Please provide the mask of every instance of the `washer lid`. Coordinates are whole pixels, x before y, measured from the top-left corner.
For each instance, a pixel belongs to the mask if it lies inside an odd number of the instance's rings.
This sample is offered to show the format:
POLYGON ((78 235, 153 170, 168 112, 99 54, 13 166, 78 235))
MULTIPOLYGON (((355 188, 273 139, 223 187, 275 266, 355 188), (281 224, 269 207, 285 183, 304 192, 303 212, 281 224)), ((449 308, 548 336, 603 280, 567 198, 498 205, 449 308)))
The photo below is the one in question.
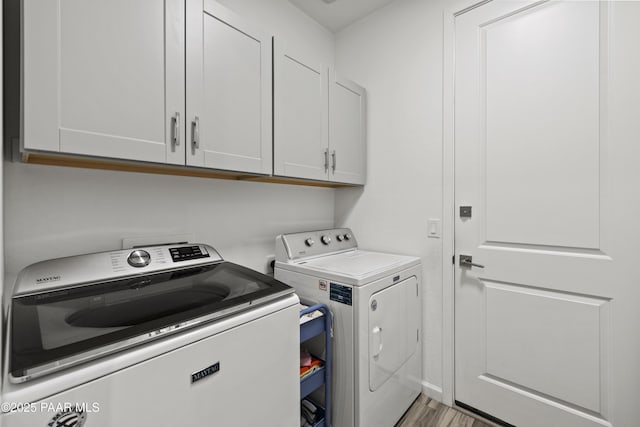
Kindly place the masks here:
POLYGON ((397 271, 419 264, 419 258, 408 256, 357 250, 353 251, 310 259, 297 263, 300 267, 321 272, 325 272, 335 276, 340 276, 345 278, 347 282, 352 282, 347 279, 354 279, 358 281, 374 278, 382 274, 392 274, 397 271))
MULTIPOLYGON (((293 293, 293 288, 263 274, 233 263, 222 261, 176 269, 172 268, 88 284, 30 294, 19 294, 12 298, 10 307, 9 380, 15 383, 23 382, 120 351, 242 312, 293 293)), ((78 276, 75 271, 62 270, 61 278, 78 276)), ((21 277, 34 277, 27 270, 21 277)), ((47 262, 37 268, 42 271, 47 262)), ((101 254, 110 259, 109 252, 101 254)), ((92 253, 91 259, 101 255, 92 253)), ((84 265, 78 261, 70 265, 84 265)), ((53 267, 59 262, 52 262, 53 267)))

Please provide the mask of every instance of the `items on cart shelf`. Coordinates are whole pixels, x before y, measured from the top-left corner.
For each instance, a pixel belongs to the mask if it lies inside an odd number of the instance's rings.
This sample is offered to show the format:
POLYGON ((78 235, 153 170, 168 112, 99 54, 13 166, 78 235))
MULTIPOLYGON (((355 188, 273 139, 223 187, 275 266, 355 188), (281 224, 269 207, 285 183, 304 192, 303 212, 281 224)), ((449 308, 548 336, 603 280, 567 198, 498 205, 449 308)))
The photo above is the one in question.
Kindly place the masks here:
POLYGON ((312 402, 307 399, 303 399, 301 402, 301 416, 300 423, 301 427, 311 426, 315 424, 318 419, 319 412, 317 407, 312 402))
MULTIPOLYGON (((323 315, 322 311, 318 310, 311 312, 300 316, 300 323, 301 325, 312 320, 323 316, 323 315)), ((300 309, 301 311, 308 308, 309 306, 302 304, 300 304, 300 309)))
POLYGON ((301 363, 300 370, 300 379, 303 379, 311 375, 322 368, 323 364, 322 360, 319 359, 313 356, 309 355, 311 361, 306 365, 303 366, 301 363))
POLYGON ((305 349, 304 348, 300 348, 300 367, 309 366, 311 366, 312 361, 312 357, 310 353, 305 349))

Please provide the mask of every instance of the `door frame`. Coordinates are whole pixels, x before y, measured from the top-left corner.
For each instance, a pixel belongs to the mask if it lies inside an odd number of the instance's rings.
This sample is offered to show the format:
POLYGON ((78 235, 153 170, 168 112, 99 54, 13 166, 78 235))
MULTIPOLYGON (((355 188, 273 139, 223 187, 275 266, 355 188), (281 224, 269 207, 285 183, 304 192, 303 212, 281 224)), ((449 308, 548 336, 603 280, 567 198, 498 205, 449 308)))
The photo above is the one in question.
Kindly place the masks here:
POLYGON ((443 17, 443 163, 443 221, 442 310, 442 402, 450 406, 454 406, 455 396, 455 280, 455 264, 451 261, 455 254, 455 136, 454 110, 455 106, 455 18, 464 13, 488 3, 493 0, 460 0, 444 10, 443 17))

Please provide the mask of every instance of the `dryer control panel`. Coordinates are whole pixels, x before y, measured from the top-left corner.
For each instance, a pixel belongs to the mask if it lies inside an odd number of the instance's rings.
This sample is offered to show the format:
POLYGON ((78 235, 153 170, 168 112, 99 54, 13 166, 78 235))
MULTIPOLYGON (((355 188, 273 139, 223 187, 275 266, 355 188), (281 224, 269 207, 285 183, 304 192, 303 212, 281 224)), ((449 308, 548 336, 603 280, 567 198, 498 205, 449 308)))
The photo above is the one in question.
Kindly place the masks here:
POLYGON ((308 232, 285 234, 277 237, 276 242, 276 260, 283 262, 291 261, 303 258, 325 255, 342 252, 349 250, 357 249, 357 242, 351 230, 347 228, 320 230, 308 232))

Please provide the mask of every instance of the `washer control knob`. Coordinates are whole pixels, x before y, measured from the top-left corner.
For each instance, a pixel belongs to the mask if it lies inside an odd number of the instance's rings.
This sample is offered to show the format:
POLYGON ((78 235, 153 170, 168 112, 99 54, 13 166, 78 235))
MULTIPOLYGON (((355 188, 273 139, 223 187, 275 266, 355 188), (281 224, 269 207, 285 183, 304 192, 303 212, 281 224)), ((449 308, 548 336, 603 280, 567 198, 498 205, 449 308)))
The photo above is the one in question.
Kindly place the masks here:
POLYGON ((309 247, 313 246, 315 242, 312 238, 308 238, 305 240, 305 244, 309 247))
POLYGON ((149 253, 143 250, 136 250, 131 252, 126 261, 132 266, 138 268, 147 266, 151 262, 151 258, 149 253))
POLYGON ((336 237, 339 242, 342 242, 344 240, 344 236, 340 234, 339 233, 336 237))
POLYGON ((330 244, 332 240, 330 236, 326 235, 323 235, 321 238, 322 243, 326 245, 330 244))
POLYGON ((347 233, 344 235, 344 239, 348 241, 349 240, 353 237, 352 236, 350 233, 347 233))

